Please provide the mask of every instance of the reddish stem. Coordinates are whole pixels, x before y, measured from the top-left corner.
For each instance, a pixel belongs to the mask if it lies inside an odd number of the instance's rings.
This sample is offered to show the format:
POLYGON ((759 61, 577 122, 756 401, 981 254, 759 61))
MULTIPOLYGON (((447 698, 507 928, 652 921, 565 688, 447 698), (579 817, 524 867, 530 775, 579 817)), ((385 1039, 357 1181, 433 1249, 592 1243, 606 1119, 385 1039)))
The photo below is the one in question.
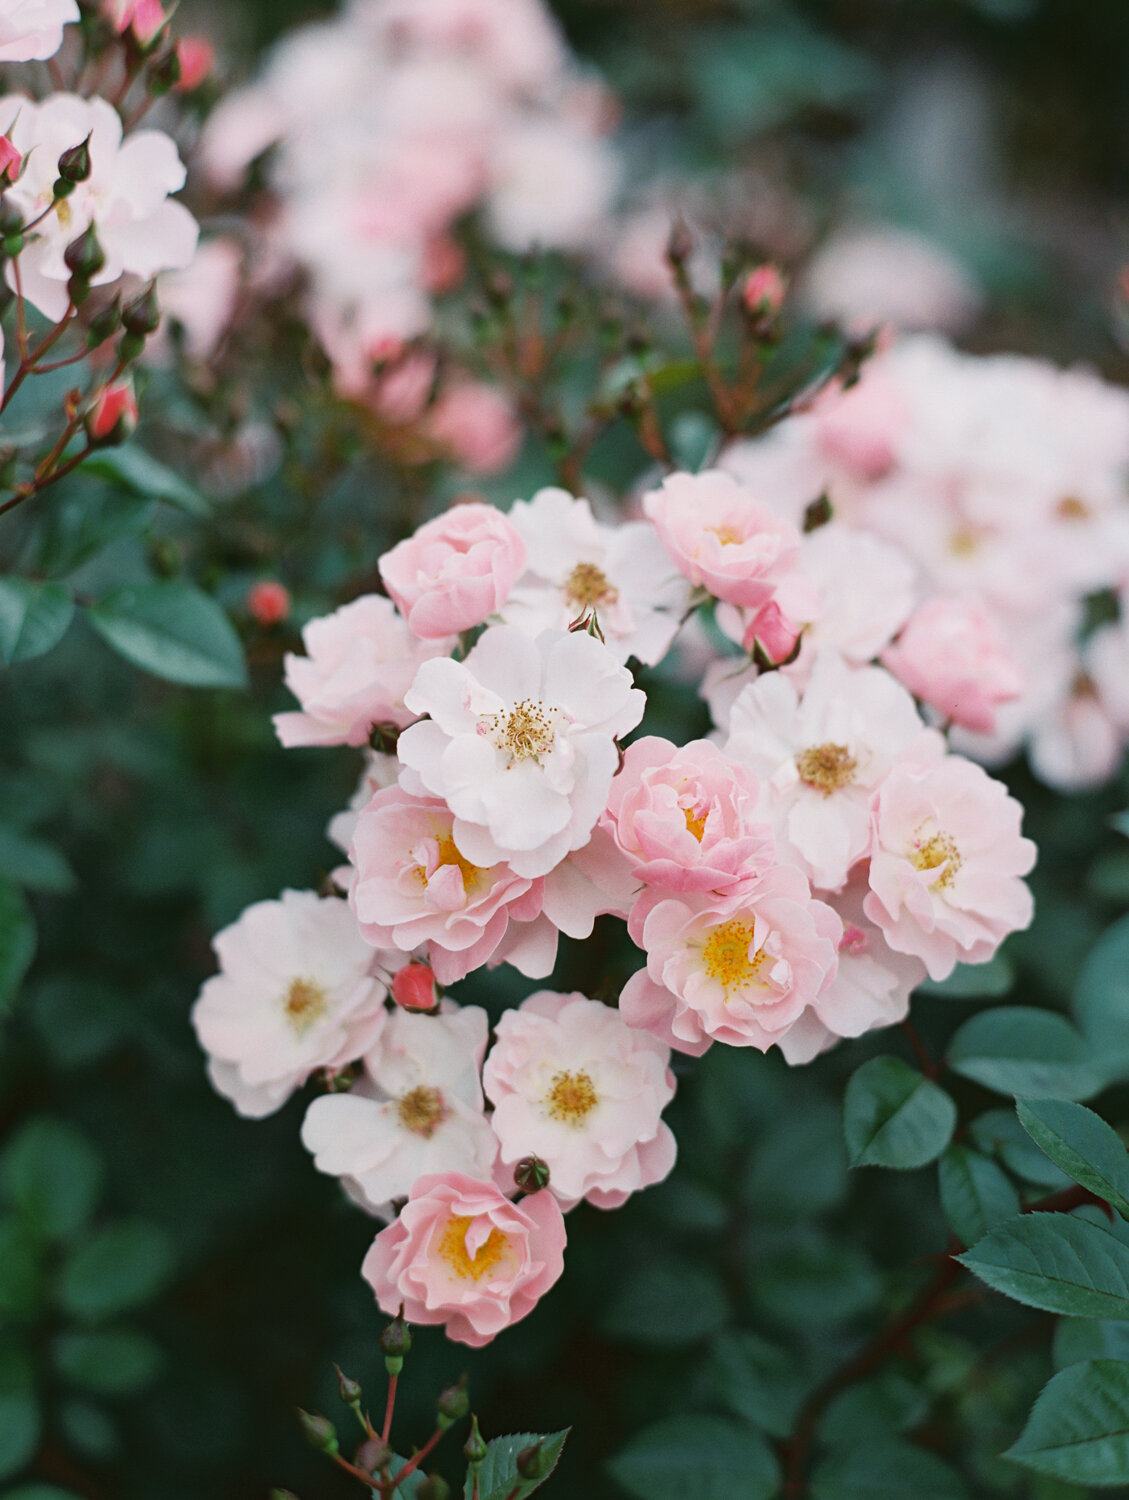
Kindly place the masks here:
POLYGON ((388 1394, 382 1434, 383 1442, 389 1442, 397 1391, 398 1381, 398 1375, 394 1374, 389 1377, 388 1394))

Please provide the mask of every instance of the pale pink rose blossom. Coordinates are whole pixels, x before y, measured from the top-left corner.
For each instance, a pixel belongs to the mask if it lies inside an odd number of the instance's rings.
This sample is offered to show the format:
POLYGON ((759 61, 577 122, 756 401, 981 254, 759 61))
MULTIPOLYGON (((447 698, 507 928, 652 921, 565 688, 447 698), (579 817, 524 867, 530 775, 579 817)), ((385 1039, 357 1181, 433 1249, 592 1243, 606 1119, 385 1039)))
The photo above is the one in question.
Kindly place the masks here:
POLYGON ((1017 698, 1024 688, 1023 676, 993 617, 977 600, 936 596, 919 607, 903 628, 896 642, 882 652, 881 661, 915 696, 938 711, 942 719, 981 733, 994 733, 997 705, 1017 698))
POLYGON ((509 516, 527 546, 527 566, 501 611, 503 619, 535 636, 545 629, 564 629, 589 612, 595 615, 606 646, 623 662, 633 655, 645 665, 655 665, 666 655, 687 606, 689 589, 685 578, 672 564, 653 528, 645 521, 628 521, 613 527, 598 524, 587 500, 577 499, 558 487, 539 490, 529 502, 516 501, 509 516))
POLYGON ((565 1230, 561 1209, 555 1197, 545 1189, 512 1204, 497 1187, 451 1171, 417 1180, 398 1219, 377 1236, 362 1265, 362 1275, 371 1286, 381 1309, 391 1316, 401 1311, 410 1324, 444 1325, 449 1339, 482 1348, 505 1328, 525 1317, 562 1274, 565 1230))
POLYGON ((726 755, 752 769, 765 791, 759 813, 775 829, 780 856, 796 863, 818 889, 837 890, 845 883, 850 869, 867 855, 870 845, 870 806, 872 795, 896 760, 907 755, 935 753, 942 741, 924 725, 909 693, 881 667, 850 668, 835 652, 824 652, 817 657, 804 693, 781 672, 768 673, 744 688, 731 708, 726 755))
POLYGON ((509 1168, 528 1155, 536 1155, 550 1167, 549 1189, 567 1211, 583 1198, 602 1208, 620 1207, 632 1193, 663 1179, 674 1165, 676 1149, 673 1134, 660 1115, 675 1093, 668 1048, 651 1036, 627 1025, 616 1010, 580 995, 540 991, 501 1016, 483 1074, 484 1090, 494 1106, 492 1124, 500 1146, 500 1164, 509 1168))
POLYGON ((863 665, 874 659, 909 617, 917 598, 916 570, 907 556, 895 546, 860 527, 833 520, 805 537, 799 570, 814 591, 817 603, 806 624, 799 661, 785 671, 804 679, 816 654, 824 648, 833 648, 854 665, 863 665))
POLYGON ((145 356, 148 362, 169 364, 174 343, 172 324, 179 330, 179 342, 190 359, 204 362, 214 353, 229 326, 235 309, 243 271, 243 250, 233 238, 220 236, 201 243, 191 265, 184 270, 163 275, 158 281, 158 294, 163 322, 146 344, 145 356))
MULTIPOLYGON (((395 755, 366 748, 364 752, 364 766, 347 808, 332 817, 326 829, 326 836, 344 854, 348 854, 359 816, 377 791, 396 785, 401 767, 395 755)), ((351 866, 346 866, 351 878, 355 873, 351 866)), ((334 871, 335 879, 340 872, 334 871)))
MULTIPOLYGON (((89 138, 91 175, 41 220, 18 258, 23 296, 50 320, 62 319, 68 304, 67 284, 70 273, 64 261, 64 249, 93 223, 106 257, 104 266, 90 281, 95 286, 114 281, 127 272, 148 280, 163 271, 186 269, 195 254, 199 226, 186 208, 168 197, 184 186, 185 170, 172 139, 158 130, 136 130, 124 138, 120 115, 106 100, 57 92, 37 104, 17 94, 0 99, 0 129, 26 157, 24 173, 8 194, 29 221, 53 205, 59 155, 89 138)), ((10 263, 7 270, 8 285, 15 290, 14 271, 10 263)))
POLYGON ((426 430, 430 440, 449 452, 455 460, 472 473, 483 475, 497 474, 508 468, 519 452, 522 440, 522 429, 512 404, 502 392, 482 382, 458 380, 441 392, 426 420, 426 430))
POLYGON ((549 10, 538 0, 384 0, 380 6, 372 6, 367 19, 389 46, 446 49, 481 67, 502 86, 526 90, 541 89, 566 67, 567 59, 562 36, 549 10))
POLYGON ((350 1091, 325 1095, 311 1102, 302 1129, 302 1140, 319 1171, 342 1178, 349 1195, 373 1212, 390 1219, 390 1201, 408 1196, 418 1178, 441 1172, 458 1172, 489 1181, 497 1152, 497 1142, 483 1108, 480 1074, 489 1028, 486 1012, 474 1006, 459 1008, 448 1000, 438 1015, 413 1014, 400 1008, 389 1015, 376 1045, 365 1054, 363 1075, 350 1091))
POLYGON ((504 515, 491 505, 472 502, 459 504, 418 528, 415 533, 383 555, 378 563, 382 581, 413 632, 422 638, 432 640, 451 636, 481 624, 500 609, 526 562, 525 542, 504 515))
POLYGON ((52 58, 62 44, 64 26, 81 18, 76 0, 0 0, 0 63, 52 58))
POLYGON ((493 236, 503 247, 520 252, 545 244, 575 251, 595 242, 618 185, 619 163, 610 145, 563 115, 518 116, 496 142, 493 179, 485 209, 493 236))
POLYGON ((767 1051, 815 1002, 834 977, 842 923, 830 906, 812 899, 806 878, 794 867, 782 866, 769 870, 753 888, 725 899, 698 892, 675 897, 659 891, 645 893, 634 907, 628 927, 635 942, 647 952, 647 965, 627 982, 620 999, 620 1011, 627 1023, 647 1030, 678 1051, 700 1056, 714 1040, 767 1051))
POLYGON ((205 982, 191 1016, 201 1046, 209 1055, 209 1073, 216 1090, 232 1100, 240 1114, 259 1118, 274 1112, 318 1068, 339 1068, 361 1056, 377 1041, 385 1021, 385 988, 372 973, 379 958, 358 934, 347 904, 335 898, 322 899, 312 892, 285 891, 279 900, 255 903, 212 940, 221 972, 205 982))
POLYGON ((638 725, 646 702, 629 673, 604 646, 588 634, 546 631, 534 641, 514 626, 488 627, 462 663, 444 657, 423 663, 405 702, 410 712, 431 717, 406 729, 397 742, 405 790, 444 799, 455 815, 452 838, 465 857, 481 868, 506 862, 515 873, 531 879, 546 874, 570 852, 586 843, 604 807, 619 758, 615 740, 638 725))
POLYGON ((132 30, 138 42, 145 46, 151 42, 166 21, 166 15, 159 0, 101 0, 101 14, 117 34, 124 33, 128 28, 132 30))
POLYGON ((958 334, 974 320, 983 296, 965 267, 935 242, 918 233, 882 223, 839 230, 823 245, 808 269, 803 285, 804 300, 818 317, 866 329, 887 322, 906 329, 935 329, 958 334))
POLYGON ((664 739, 648 736, 634 742, 626 751, 622 767, 614 779, 602 823, 627 858, 635 877, 649 885, 677 892, 700 891, 728 892, 736 885, 757 879, 774 863, 775 841, 772 829, 758 812, 760 783, 752 770, 708 741, 694 741, 679 747, 664 739))
POLYGON ((781 576, 798 563, 801 539, 799 531, 722 470, 710 470, 695 474, 677 473, 666 478, 661 488, 643 496, 643 509, 677 567, 694 583, 720 599, 756 610, 769 601, 781 576))
POLYGON ((389 599, 369 594, 346 604, 330 615, 310 621, 302 631, 307 656, 285 656, 285 683, 301 704, 301 712, 277 713, 272 721, 283 746, 350 744, 357 747, 366 743, 374 724, 387 723, 402 728, 417 716, 405 706, 404 698, 422 662, 451 650, 453 639, 423 642, 409 630, 389 599))
POLYGON ((1023 809, 1002 784, 973 763, 955 755, 938 756, 931 764, 905 762, 894 766, 878 790, 872 807, 872 835, 866 915, 882 930, 891 949, 921 958, 933 979, 946 979, 958 962, 977 964, 989 960, 1009 933, 1028 927, 1034 910, 1031 894, 1023 879, 1035 862, 1035 846, 1019 834, 1023 809))

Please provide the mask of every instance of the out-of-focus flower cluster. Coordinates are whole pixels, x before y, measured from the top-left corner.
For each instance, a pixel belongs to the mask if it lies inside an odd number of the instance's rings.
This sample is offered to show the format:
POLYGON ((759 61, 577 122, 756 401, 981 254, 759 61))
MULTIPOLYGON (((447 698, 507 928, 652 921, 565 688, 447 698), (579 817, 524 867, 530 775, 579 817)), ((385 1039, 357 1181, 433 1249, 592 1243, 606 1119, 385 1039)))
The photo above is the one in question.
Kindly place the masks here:
MULTIPOLYGON (((930 599, 900 548, 815 508, 791 518, 772 503, 777 488, 713 470, 673 474, 641 497, 642 519, 604 525, 586 500, 548 488, 502 512, 478 502, 454 506, 381 557, 385 595, 365 595, 305 627, 306 655, 287 657, 287 681, 300 706, 275 718, 282 744, 369 747, 354 804, 331 822, 330 837, 349 854, 331 895, 291 892, 253 907, 215 940, 221 971, 204 986, 194 1019, 216 1085, 245 1115, 266 1115, 311 1077, 326 1085, 309 1106, 301 1134, 317 1165, 387 1223, 363 1267, 381 1306, 479 1345, 528 1312, 561 1272, 565 1214, 582 1200, 609 1209, 670 1172, 676 1143, 661 1114, 675 1092, 670 1051, 699 1055, 717 1041, 806 1061, 837 1041, 904 1019, 916 984, 990 959, 1005 936, 1030 922, 1033 845, 1020 834, 1021 806, 979 766, 953 751, 882 658, 930 599), (584 940, 606 915, 621 919, 643 958, 617 1002, 541 988, 496 1019, 443 993, 475 970, 507 963, 538 985, 554 972, 560 935, 584 940), (700 670, 719 728, 711 738, 677 743, 647 732, 636 667, 660 674, 700 670)), ((989 712, 1020 689, 990 650, 962 657, 962 688, 989 712)))
MULTIPOLYGON (((1085 370, 1060 370, 1045 362, 1014 356, 976 357, 960 354, 937 338, 905 337, 867 364, 855 387, 827 391, 805 413, 793 415, 764 438, 731 446, 723 461, 727 470, 771 501, 779 515, 796 520, 815 496, 826 495, 837 520, 825 535, 876 559, 899 547, 905 587, 916 588, 919 608, 896 623, 897 637, 882 643, 882 662, 932 710, 935 721, 952 723, 956 745, 987 765, 1003 764, 1024 747, 1039 778, 1063 791, 1101 784, 1117 772, 1129 734, 1129 684, 1124 667, 1129 641, 1125 596, 1129 581, 1129 395, 1085 370)), ((854 596, 880 610, 902 594, 876 571, 866 589, 858 571, 854 596)))

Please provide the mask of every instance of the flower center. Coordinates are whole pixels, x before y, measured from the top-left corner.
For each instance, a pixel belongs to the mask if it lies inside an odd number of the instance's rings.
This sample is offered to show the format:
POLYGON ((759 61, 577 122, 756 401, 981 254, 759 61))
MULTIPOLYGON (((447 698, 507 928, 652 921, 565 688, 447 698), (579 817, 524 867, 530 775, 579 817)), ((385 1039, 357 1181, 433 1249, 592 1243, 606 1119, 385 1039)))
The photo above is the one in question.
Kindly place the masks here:
POLYGON ((420 1086, 400 1098, 397 1105, 399 1119, 404 1128, 426 1139, 430 1139, 449 1114, 439 1090, 426 1086, 420 1086))
POLYGON ((692 808, 683 808, 687 829, 692 833, 699 843, 702 841, 708 817, 708 811, 699 814, 692 808))
POLYGON ((829 743, 803 750, 795 758, 800 779, 806 784, 820 790, 825 797, 852 783, 857 767, 857 761, 846 746, 829 743))
POLYGON ((715 527, 706 527, 705 530, 716 537, 722 546, 735 545, 740 544, 743 539, 740 533, 731 526, 723 524, 715 527))
POLYGON ((471 1216, 451 1216, 438 1243, 438 1253, 460 1278, 477 1281, 497 1266, 509 1248, 509 1238, 497 1228, 492 1228, 489 1235, 472 1256, 468 1253, 466 1242, 467 1231, 474 1221, 471 1216))
POLYGON ((594 564, 582 562, 576 565, 564 586, 567 599, 583 609, 602 604, 614 605, 618 598, 618 591, 609 581, 603 571, 594 564))
POLYGON ((570 1073, 562 1070, 556 1074, 546 1100, 550 1117, 577 1127, 598 1103, 598 1098, 591 1079, 587 1072, 570 1073))
MULTIPOLYGON (((461 854, 450 835, 437 838, 438 858, 436 869, 448 866, 454 866, 458 868, 462 877, 464 892, 469 895, 484 871, 467 860, 461 854)), ((426 885, 428 878, 423 865, 417 867, 417 875, 421 882, 426 885)))
POLYGON ((844 952, 852 956, 858 956, 868 951, 869 943, 867 935, 863 930, 849 922, 844 925, 844 932, 839 944, 839 951, 844 952))
POLYGON ((962 862, 960 851, 951 836, 943 832, 937 832, 927 839, 915 838, 908 859, 920 873, 945 867, 932 885, 941 890, 949 887, 962 862))
POLYGON ((1090 514, 1089 507, 1082 500, 1075 496, 1066 496, 1060 500, 1055 509, 1056 516, 1064 520, 1084 520, 1089 518, 1090 514))
POLYGON ((313 980, 305 978, 294 978, 286 992, 283 1004, 288 1021, 297 1036, 301 1037, 320 1019, 324 1016, 328 1008, 328 1000, 325 990, 313 980))
POLYGON ((510 762, 538 758, 552 749, 561 712, 536 700, 524 699, 514 705, 508 713, 488 715, 481 721, 480 732, 485 732, 497 747, 509 752, 510 762))
POLYGON ((959 557, 971 556, 979 550, 981 543, 981 537, 970 527, 965 526, 957 529, 950 534, 949 541, 949 549, 952 554, 959 557))
POLYGON ((702 950, 703 965, 707 974, 718 981, 728 993, 731 989, 744 987, 757 980, 766 958, 763 947, 750 958, 749 950, 754 937, 754 923, 733 918, 713 930, 702 950))

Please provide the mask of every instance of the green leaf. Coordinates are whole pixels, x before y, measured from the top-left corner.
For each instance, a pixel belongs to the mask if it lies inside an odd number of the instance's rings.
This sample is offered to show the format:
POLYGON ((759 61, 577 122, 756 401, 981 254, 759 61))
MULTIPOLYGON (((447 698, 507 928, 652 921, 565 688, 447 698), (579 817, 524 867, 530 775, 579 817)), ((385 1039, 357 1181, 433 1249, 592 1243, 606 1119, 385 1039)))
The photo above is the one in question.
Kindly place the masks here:
POLYGON ((958 1259, 992 1288, 1026 1305, 1065 1315, 1110 1318, 1129 1318, 1129 1249, 1113 1235, 1096 1224, 1066 1214, 1041 1212, 1022 1216, 1002 1224, 958 1259))
POLYGON ((44 1289, 44 1277, 41 1263, 42 1247, 26 1224, 12 1215, 0 1220, 0 1314, 5 1318, 31 1320, 40 1308, 44 1289))
MULTIPOLYGON (((398 1500, 417 1500, 418 1494, 425 1481, 425 1475, 417 1467, 394 1492, 398 1500)), ((389 1464, 390 1475, 395 1478, 410 1460, 395 1454, 389 1464)), ((373 1500, 382 1500, 378 1491, 373 1489, 370 1493, 373 1500)))
POLYGON ((810 1489, 813 1500, 964 1500, 967 1491, 959 1475, 935 1455, 908 1443, 891 1441, 882 1443, 870 1443, 837 1451, 818 1464, 813 1472, 810 1489))
POLYGON ((70 590, 62 584, 51 582, 35 582, 28 579, 11 576, 0 579, 0 661, 10 665, 45 655, 62 639, 73 617, 74 603, 70 590))
POLYGON ((935 981, 927 978, 918 987, 918 992, 950 1000, 991 999, 1001 998, 1009 992, 1015 980, 1015 970, 1009 959, 1002 953, 998 953, 983 965, 959 964, 945 980, 935 981))
POLYGON ((1004 1456, 1028 1468, 1082 1485, 1098 1487, 1129 1485, 1129 1362, 1097 1358, 1072 1365, 1054 1375, 1038 1396, 1022 1434, 1004 1456))
POLYGON ((122 1221, 106 1227, 80 1244, 64 1264, 59 1283, 59 1295, 62 1306, 76 1318, 92 1321, 116 1314, 145 1303, 159 1290, 170 1274, 172 1263, 171 1249, 164 1233, 155 1226, 141 1221, 122 1221))
POLYGON ((0 1371, 0 1479, 6 1479, 20 1471, 34 1455, 38 1446, 40 1434, 40 1414, 30 1371, 20 1365, 11 1365, 0 1371))
POLYGON ((1098 1092, 1102 1081, 1088 1044, 1066 1018, 1054 1012, 1027 1007, 1001 1007, 978 1013, 960 1027, 950 1044, 947 1060, 952 1070, 996 1092, 1031 1097, 1084 1098, 1098 1092))
POLYGON ((893 1056, 877 1056, 861 1066, 848 1081, 845 1100, 844 1133, 852 1166, 872 1165, 908 1170, 923 1166, 941 1154, 951 1138, 958 1114, 954 1102, 945 1092, 905 1062, 893 1056))
POLYGON ((1080 1104, 1057 1100, 1020 1100, 1017 1104, 1017 1114, 1023 1126, 1048 1157, 1075 1181, 1107 1202, 1125 1218, 1129 1218, 1129 1154, 1115 1131, 1098 1115, 1080 1104))
POLYGON ((0 824, 0 873, 24 888, 50 894, 65 894, 75 889, 76 882, 74 874, 64 855, 53 845, 37 837, 0 824))
POLYGON ((247 679, 241 643, 226 614, 212 598, 186 581, 166 580, 118 590, 105 597, 89 610, 89 620, 106 641, 131 663, 168 680, 199 687, 243 687, 247 679))
POLYGON ((127 445, 121 447, 98 450, 83 463, 81 472, 115 481, 143 499, 165 501, 196 517, 207 517, 210 513, 210 507, 204 496, 174 471, 169 469, 138 446, 127 445))
POLYGON ((947 1222, 962 1244, 970 1247, 999 1224, 1019 1213, 1020 1203, 1018 1192, 1002 1168, 982 1154, 963 1145, 955 1144, 949 1147, 939 1162, 939 1184, 941 1205, 947 1222))
POLYGON ((1024 1130, 1013 1109, 993 1108, 982 1113, 973 1120, 969 1128, 969 1133, 974 1144, 979 1150, 998 1159, 1006 1169, 1026 1182, 1052 1191, 1068 1186, 1070 1179, 1040 1151, 1024 1130))
POLYGON ((639 1345, 682 1348, 711 1336, 727 1322, 729 1311, 724 1289, 716 1272, 687 1260, 670 1258, 648 1260, 635 1268, 629 1277, 620 1283, 601 1322, 605 1332, 612 1338, 639 1345))
POLYGON ((789 1436, 809 1383, 793 1354, 753 1333, 742 1330, 727 1330, 719 1335, 711 1347, 707 1364, 707 1376, 718 1401, 733 1413, 778 1438, 789 1436))
POLYGON ((50 1484, 30 1484, 21 1486, 5 1493, 3 1500, 83 1500, 73 1491, 66 1490, 50 1484))
POLYGON ((43 1116, 26 1122, 5 1149, 0 1162, 0 1181, 11 1203, 36 1230, 48 1237, 64 1240, 73 1236, 89 1219, 101 1187, 102 1163, 98 1154, 81 1133, 61 1120, 43 1116))
POLYGON ((718 1417, 681 1415, 642 1429, 608 1464, 609 1473, 630 1494, 642 1500, 734 1500, 769 1500, 778 1493, 779 1475, 775 1456, 762 1436, 734 1421, 718 1417))
POLYGON ((1088 953, 1077 979, 1072 998, 1072 1009, 1084 1034, 1091 1043, 1105 1078, 1110 1081, 1129 1077, 1129 916, 1125 916, 1108 928, 1088 953))
MULTIPOLYGON (((507 1435, 490 1441, 487 1445, 487 1454, 478 1470, 478 1500, 505 1500, 510 1495, 519 1500, 532 1493, 549 1477, 558 1462, 570 1429, 546 1435, 528 1433, 507 1435), (546 1465, 545 1473, 538 1479, 521 1479, 517 1469, 517 1459, 520 1453, 538 1442, 542 1443, 542 1452, 546 1465)), ((468 1473, 464 1495, 470 1497, 473 1487, 473 1477, 468 1473)))
POLYGON ((54 1354, 56 1367, 65 1380, 97 1395, 116 1396, 136 1393, 152 1383, 163 1364, 163 1351, 153 1340, 143 1333, 128 1329, 112 1329, 94 1332, 76 1332, 61 1336, 55 1345, 54 1354))
POLYGON ((89 487, 79 486, 79 492, 60 493, 48 501, 35 543, 34 564, 37 570, 53 575, 68 574, 113 543, 141 535, 150 527, 155 507, 153 503, 119 489, 103 489, 91 493, 89 487))
POLYGON ((1053 1340, 1053 1360, 1056 1370, 1086 1360, 1101 1358, 1129 1360, 1129 1321, 1080 1318, 1060 1318, 1056 1323, 1053 1340))
POLYGON ((20 890, 8 880, 0 879, 0 1015, 12 1000, 34 957, 36 949, 36 932, 31 912, 20 890))

